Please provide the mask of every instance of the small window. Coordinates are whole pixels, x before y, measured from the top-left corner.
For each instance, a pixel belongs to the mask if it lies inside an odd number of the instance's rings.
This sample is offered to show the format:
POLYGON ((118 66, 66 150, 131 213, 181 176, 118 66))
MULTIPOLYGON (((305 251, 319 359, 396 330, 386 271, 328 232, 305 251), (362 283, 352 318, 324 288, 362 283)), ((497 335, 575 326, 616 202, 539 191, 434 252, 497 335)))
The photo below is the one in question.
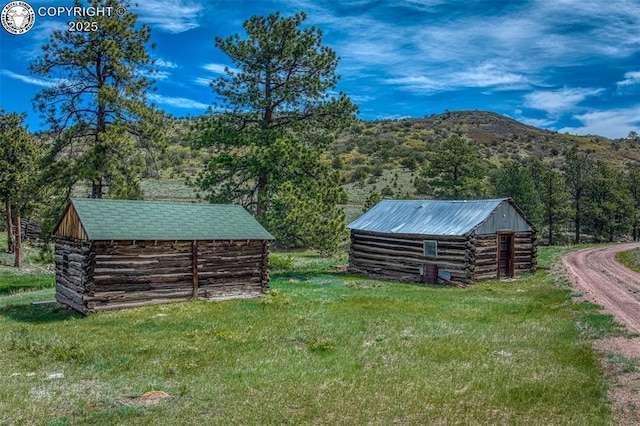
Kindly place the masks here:
POLYGON ((434 258, 434 260, 437 256, 437 240, 424 240, 423 243, 423 253, 425 257, 434 258))

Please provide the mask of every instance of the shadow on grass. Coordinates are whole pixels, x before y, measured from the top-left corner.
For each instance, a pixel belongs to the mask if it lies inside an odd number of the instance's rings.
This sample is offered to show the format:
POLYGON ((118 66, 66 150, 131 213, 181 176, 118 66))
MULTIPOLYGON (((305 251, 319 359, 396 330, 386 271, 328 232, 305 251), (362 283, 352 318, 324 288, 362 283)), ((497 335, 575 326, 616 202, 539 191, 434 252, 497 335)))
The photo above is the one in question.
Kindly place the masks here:
POLYGON ((54 303, 38 304, 24 304, 8 305, 0 308, 0 315, 10 320, 18 322, 35 323, 43 323, 63 321, 68 319, 81 317, 81 315, 71 310, 60 307, 54 303))
POLYGON ((301 282, 312 282, 322 278, 326 279, 326 278, 338 280, 347 277, 347 273, 340 271, 326 271, 324 270, 320 271, 317 270, 313 271, 283 271, 273 272, 271 275, 271 279, 280 280, 289 280, 294 279, 301 282))

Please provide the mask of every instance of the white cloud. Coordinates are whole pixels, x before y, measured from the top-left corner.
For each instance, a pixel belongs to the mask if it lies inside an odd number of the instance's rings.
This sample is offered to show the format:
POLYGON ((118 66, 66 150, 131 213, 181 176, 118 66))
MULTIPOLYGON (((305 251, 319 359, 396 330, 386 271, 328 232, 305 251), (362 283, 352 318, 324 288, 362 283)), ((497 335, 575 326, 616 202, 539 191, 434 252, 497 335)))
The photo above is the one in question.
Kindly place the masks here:
POLYGON ((442 83, 428 77, 421 75, 417 75, 413 76, 407 76, 403 77, 386 79, 385 82, 391 84, 402 86, 402 89, 410 91, 425 93, 432 93, 440 90, 444 87, 442 83))
POLYGON ((197 77, 199 78, 194 79, 195 83, 199 84, 200 85, 209 87, 212 80, 211 78, 201 77, 197 77))
POLYGON ((439 91, 452 90, 463 88, 480 88, 511 89, 528 87, 530 84, 526 76, 503 69, 493 64, 485 64, 476 68, 469 68, 462 71, 450 73, 444 73, 437 75, 438 79, 433 78, 422 75, 410 75, 402 77, 392 78, 384 80, 387 83, 401 86, 402 89, 415 92, 426 93, 434 93, 439 91))
POLYGON ((155 65, 161 68, 166 68, 173 69, 178 68, 178 65, 175 63, 170 61, 162 60, 164 59, 159 59, 155 61, 155 65))
POLYGON ((148 96, 150 100, 159 104, 183 109, 191 109, 206 110, 210 105, 205 104, 191 99, 179 97, 170 97, 159 95, 154 93, 148 96))
POLYGON ((640 132, 640 104, 636 106, 624 109, 620 109, 592 111, 584 114, 576 115, 574 118, 580 121, 583 125, 579 127, 566 127, 559 130, 561 132, 568 132, 574 134, 592 134, 599 135, 611 138, 621 138, 626 137, 631 130, 635 130, 636 132, 640 132))
POLYGON ((25 83, 42 87, 52 87, 58 85, 65 80, 56 80, 56 81, 48 79, 37 78, 29 76, 18 74, 8 70, 4 69, 0 71, 2 74, 14 79, 21 81, 25 83))
POLYGON ((140 2, 133 12, 138 14, 141 21, 150 24, 155 28, 159 28, 171 33, 181 33, 200 26, 198 20, 204 7, 192 1, 176 0, 154 0, 148 1, 140 2))
POLYGON ((551 128, 556 123, 554 120, 548 119, 538 119, 523 117, 517 117, 515 119, 525 124, 539 128, 551 128))
POLYGON ((512 87, 518 85, 528 84, 528 79, 523 75, 511 72, 507 69, 502 68, 493 64, 487 63, 475 68, 470 68, 464 71, 453 74, 449 82, 450 85, 469 87, 483 87, 506 86, 512 87))
POLYGON ((211 64, 207 64, 202 67, 203 68, 208 71, 219 74, 226 74, 225 68, 229 68, 230 71, 234 72, 238 71, 233 68, 227 66, 223 64, 213 63, 209 63, 211 64))
POLYGON ((565 88, 554 91, 540 91, 531 93, 525 96, 525 106, 531 108, 545 111, 552 115, 560 115, 571 111, 576 108, 578 104, 585 100, 587 97, 599 95, 605 89, 583 88, 565 88))
MULTIPOLYGON (((223 64, 215 63, 210 63, 202 66, 202 68, 206 70, 215 74, 227 75, 226 69, 232 72, 238 72, 238 70, 232 67, 223 64)), ((210 76, 208 77, 197 77, 193 80, 196 84, 209 87, 211 82, 218 76, 210 76)))
POLYGON ((640 71, 636 71, 632 72, 628 72, 624 74, 624 80, 616 83, 619 86, 629 86, 633 85, 640 84, 640 71))
POLYGON ((165 71, 157 70, 151 74, 152 79, 155 80, 167 80, 171 75, 171 73, 165 71))

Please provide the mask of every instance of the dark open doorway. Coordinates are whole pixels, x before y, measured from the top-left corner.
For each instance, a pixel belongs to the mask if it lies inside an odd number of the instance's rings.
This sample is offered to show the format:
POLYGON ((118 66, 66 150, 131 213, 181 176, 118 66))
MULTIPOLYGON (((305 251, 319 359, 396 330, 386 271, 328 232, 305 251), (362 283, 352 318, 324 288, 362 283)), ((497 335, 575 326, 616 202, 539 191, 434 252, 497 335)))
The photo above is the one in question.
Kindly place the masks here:
POLYGON ((514 233, 510 230, 505 232, 499 232, 497 237, 498 239, 498 274, 497 279, 513 277, 514 273, 515 254, 514 245, 514 233))

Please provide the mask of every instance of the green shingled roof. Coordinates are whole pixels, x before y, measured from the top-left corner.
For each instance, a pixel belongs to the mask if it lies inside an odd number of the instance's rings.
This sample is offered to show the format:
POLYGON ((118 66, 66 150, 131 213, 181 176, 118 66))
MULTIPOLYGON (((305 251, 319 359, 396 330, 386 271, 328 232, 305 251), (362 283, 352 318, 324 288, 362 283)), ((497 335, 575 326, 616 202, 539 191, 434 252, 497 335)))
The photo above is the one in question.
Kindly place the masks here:
POLYGON ((72 199, 71 203, 76 211, 89 240, 265 240, 274 240, 273 236, 262 227, 242 206, 236 205, 203 204, 185 203, 97 199, 72 199))

